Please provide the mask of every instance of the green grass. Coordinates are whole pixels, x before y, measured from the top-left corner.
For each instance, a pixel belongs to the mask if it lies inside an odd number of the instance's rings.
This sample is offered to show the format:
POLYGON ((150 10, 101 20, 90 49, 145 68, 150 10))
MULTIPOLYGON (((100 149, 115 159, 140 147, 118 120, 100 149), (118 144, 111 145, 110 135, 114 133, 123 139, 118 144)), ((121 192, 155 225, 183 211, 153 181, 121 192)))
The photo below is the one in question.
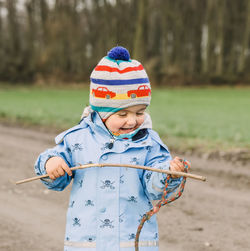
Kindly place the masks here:
POLYGON ((0 90, 0 117, 1 117, 10 121, 27 124, 47 126, 56 127, 60 129, 64 129, 73 125, 78 122, 83 109, 88 102, 88 89, 59 89, 29 88, 17 88, 15 89, 9 88, 0 90))
MULTIPOLYGON (((190 89, 153 89, 152 102, 149 109, 153 122, 153 126, 170 146, 177 149, 200 148, 239 148, 239 147, 250 148, 250 88, 192 88, 190 89)), ((34 87, 10 88, 2 87, 0 90, 0 119, 6 121, 18 123, 51 127, 61 129, 65 129, 72 126, 78 122, 83 109, 88 102, 88 88, 42 88, 34 87)))
POLYGON ((186 144, 189 144, 191 148, 195 146, 197 147, 206 145, 206 148, 222 147, 225 148, 250 147, 250 114, 249 110, 250 106, 250 88, 243 89, 235 88, 198 88, 196 89, 192 88, 190 89, 173 89, 169 90, 165 89, 155 91, 152 100, 151 113, 155 126, 162 137, 175 141, 175 139, 186 139, 186 144))

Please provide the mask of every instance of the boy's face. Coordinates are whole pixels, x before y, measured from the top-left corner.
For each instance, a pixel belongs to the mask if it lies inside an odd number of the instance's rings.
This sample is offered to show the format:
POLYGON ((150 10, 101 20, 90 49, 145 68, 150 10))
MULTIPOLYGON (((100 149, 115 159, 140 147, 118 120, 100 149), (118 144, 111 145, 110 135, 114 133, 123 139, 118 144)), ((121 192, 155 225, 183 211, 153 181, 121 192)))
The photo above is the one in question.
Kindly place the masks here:
POLYGON ((112 132, 114 133, 125 134, 129 133, 137 129, 144 122, 146 105, 136 105, 124 109, 117 112, 108 117, 108 118, 105 122, 106 127, 112 132))

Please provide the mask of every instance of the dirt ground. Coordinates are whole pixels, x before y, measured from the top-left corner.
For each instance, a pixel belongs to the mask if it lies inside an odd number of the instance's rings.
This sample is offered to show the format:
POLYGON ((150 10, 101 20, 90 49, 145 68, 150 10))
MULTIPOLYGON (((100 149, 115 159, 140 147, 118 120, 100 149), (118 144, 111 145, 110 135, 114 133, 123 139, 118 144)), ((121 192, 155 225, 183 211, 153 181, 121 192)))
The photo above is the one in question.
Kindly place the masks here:
MULTIPOLYGON (((250 163, 244 164, 227 162, 218 160, 209 160, 192 156, 181 156, 192 161, 192 172, 207 177, 207 182, 203 182, 189 179, 182 197, 171 205, 161 208, 158 215, 160 239, 160 251, 201 251, 205 250, 212 251, 241 251, 250 250, 250 163)), ((56 133, 47 133, 33 129, 27 129, 0 125, 0 198, 1 202, 0 209, 0 250, 9 251, 23 251, 31 250, 40 251, 51 250, 56 251, 63 250, 65 216, 68 203, 69 188, 62 192, 48 191, 39 180, 16 186, 14 182, 21 179, 34 176, 33 165, 39 153, 54 144, 53 140, 56 133)))

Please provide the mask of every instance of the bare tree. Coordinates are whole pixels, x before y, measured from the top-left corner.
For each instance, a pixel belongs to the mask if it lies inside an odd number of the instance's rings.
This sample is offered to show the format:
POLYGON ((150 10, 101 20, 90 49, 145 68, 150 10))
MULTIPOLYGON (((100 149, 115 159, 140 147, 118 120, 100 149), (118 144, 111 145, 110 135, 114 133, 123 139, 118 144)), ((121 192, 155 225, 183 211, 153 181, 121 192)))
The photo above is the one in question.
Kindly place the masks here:
POLYGON ((139 60, 143 60, 145 57, 146 52, 147 36, 147 12, 148 0, 140 0, 136 1, 138 2, 137 10, 138 14, 136 22, 136 27, 134 41, 133 57, 137 58, 139 60))
POLYGON ((245 25, 244 33, 241 45, 240 51, 240 55, 238 63, 238 70, 237 68, 238 73, 243 73, 246 68, 246 59, 250 49, 249 45, 250 43, 250 0, 246 1, 246 8, 245 17, 246 15, 245 21, 245 25))
POLYGON ((217 14, 218 25, 217 28, 217 36, 215 50, 216 56, 216 73, 218 76, 222 75, 223 71, 223 67, 224 51, 224 24, 225 6, 225 0, 219 0, 221 1, 217 1, 217 6, 216 6, 218 11, 217 14))
POLYGON ((203 74, 207 74, 209 71, 209 65, 211 45, 211 28, 212 30, 211 23, 212 16, 211 14, 213 10, 214 0, 208 0, 210 1, 206 1, 206 5, 205 12, 204 17, 205 15, 204 21, 202 24, 202 30, 201 49, 201 56, 202 62, 201 60, 202 65, 201 70, 203 74))
POLYGON ((113 46, 120 45, 128 48, 132 57, 142 61, 148 72, 153 82, 161 84, 175 83, 179 84, 191 83, 196 80, 200 82, 218 80, 250 82, 248 71, 250 64, 249 52, 250 32, 250 0, 237 1, 215 0, 114 0, 52 0, 0 0, 0 80, 19 81, 32 81, 36 79, 56 79, 69 82, 87 80, 91 71, 97 62, 113 46), (20 8, 21 3, 26 4, 20 8))

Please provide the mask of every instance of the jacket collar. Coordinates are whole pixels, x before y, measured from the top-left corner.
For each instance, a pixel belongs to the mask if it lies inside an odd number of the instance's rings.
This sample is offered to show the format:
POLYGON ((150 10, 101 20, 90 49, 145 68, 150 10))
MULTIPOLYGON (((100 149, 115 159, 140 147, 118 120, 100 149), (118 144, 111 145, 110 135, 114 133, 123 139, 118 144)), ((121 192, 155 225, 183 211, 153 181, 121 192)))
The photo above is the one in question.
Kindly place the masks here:
MULTIPOLYGON (((86 117, 81 121, 80 125, 83 123, 87 124, 92 132, 96 133, 100 136, 104 137, 106 141, 110 140, 113 136, 112 135, 108 130, 97 112, 92 112, 86 117)), ((124 145, 132 147, 139 147, 152 146, 152 141, 150 137, 148 137, 148 131, 146 128, 142 129, 130 140, 119 139, 115 140, 115 145, 124 145)), ((112 149, 108 151, 113 151, 113 149, 112 149)), ((123 146, 122 149, 124 148, 123 146)))
POLYGON ((93 111, 83 120, 86 124, 88 124, 91 130, 95 132, 96 131, 102 134, 102 135, 106 135, 110 137, 111 135, 107 128, 103 122, 101 118, 97 112, 93 111))

